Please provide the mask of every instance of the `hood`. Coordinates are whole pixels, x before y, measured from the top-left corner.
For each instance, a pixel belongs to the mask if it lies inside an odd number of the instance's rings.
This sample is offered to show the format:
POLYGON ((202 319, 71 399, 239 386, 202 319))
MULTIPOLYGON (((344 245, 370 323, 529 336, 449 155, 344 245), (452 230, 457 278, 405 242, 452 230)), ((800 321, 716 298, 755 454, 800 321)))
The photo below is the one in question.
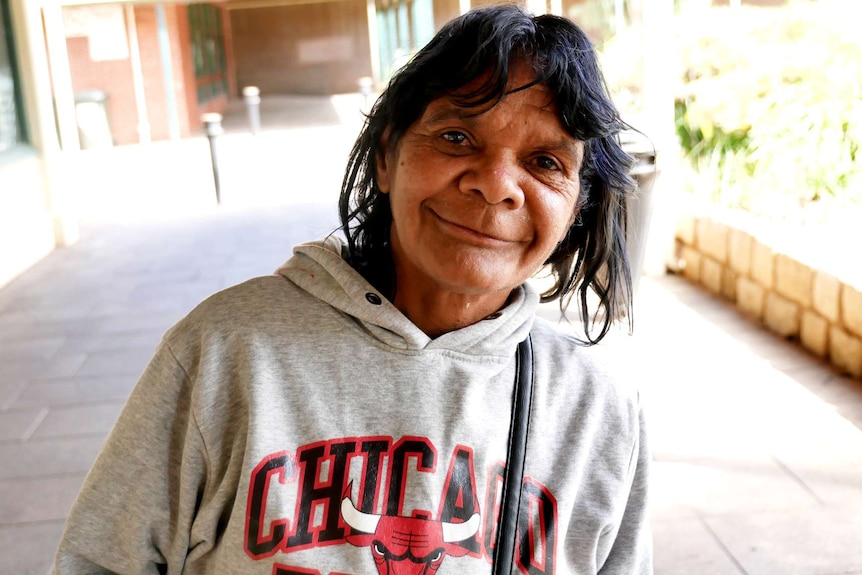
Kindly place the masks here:
POLYGON ((361 324, 368 333, 386 345, 405 350, 447 349, 454 352, 477 355, 511 356, 519 342, 526 338, 532 325, 539 298, 535 289, 526 284, 516 289, 509 304, 492 317, 467 327, 447 333, 433 339, 420 330, 389 301, 372 286, 343 259, 344 242, 339 236, 329 236, 326 240, 301 244, 294 248, 293 257, 278 269, 277 273, 318 299, 336 308, 361 324))

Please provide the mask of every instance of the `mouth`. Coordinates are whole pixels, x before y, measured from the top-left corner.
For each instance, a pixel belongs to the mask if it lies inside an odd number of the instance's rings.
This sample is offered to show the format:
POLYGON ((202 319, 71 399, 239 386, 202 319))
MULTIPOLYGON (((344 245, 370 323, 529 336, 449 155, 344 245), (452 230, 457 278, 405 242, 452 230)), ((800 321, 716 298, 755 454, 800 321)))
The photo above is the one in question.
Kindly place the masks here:
POLYGON ((429 211, 440 227, 446 234, 457 238, 468 243, 491 247, 498 247, 513 243, 513 241, 498 235, 492 232, 483 231, 467 225, 453 221, 442 216, 437 212, 430 208, 429 211))

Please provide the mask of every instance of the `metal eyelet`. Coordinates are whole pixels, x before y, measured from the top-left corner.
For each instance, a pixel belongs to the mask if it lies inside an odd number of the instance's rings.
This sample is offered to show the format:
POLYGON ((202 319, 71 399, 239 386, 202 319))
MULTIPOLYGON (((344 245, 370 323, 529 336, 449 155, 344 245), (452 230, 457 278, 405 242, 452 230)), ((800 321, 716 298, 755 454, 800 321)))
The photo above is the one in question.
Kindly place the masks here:
POLYGON ((370 303, 374 305, 382 305, 382 300, 379 295, 372 292, 365 293, 366 300, 370 303))

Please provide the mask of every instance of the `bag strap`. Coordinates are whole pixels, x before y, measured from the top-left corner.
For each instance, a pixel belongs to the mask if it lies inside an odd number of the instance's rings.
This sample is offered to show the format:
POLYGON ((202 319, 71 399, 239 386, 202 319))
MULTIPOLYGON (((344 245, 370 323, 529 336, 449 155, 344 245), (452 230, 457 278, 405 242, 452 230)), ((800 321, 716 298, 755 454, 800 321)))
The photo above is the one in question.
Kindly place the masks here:
POLYGON ((509 575, 514 564, 519 510, 521 505, 521 488, 523 480, 527 438, 532 399, 533 379, 533 360, 531 339, 529 335, 519 344, 516 355, 516 375, 514 389, 514 396, 505 476, 503 484, 493 565, 493 575, 509 575))

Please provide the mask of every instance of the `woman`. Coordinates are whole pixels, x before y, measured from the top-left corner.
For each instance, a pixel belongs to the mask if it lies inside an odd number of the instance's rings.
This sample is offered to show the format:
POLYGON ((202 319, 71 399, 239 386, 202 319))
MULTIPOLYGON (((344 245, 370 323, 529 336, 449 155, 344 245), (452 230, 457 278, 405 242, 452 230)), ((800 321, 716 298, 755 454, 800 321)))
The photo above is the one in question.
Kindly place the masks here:
POLYGON ((617 136, 623 125, 609 99, 591 45, 575 24, 553 16, 532 17, 512 5, 472 11, 449 24, 394 78, 375 106, 351 154, 340 200, 344 236, 298 246, 277 275, 253 280, 210 297, 169 331, 133 393, 71 512, 56 560, 56 573, 465 573, 490 573, 501 519, 500 500, 509 458, 516 348, 528 338, 534 351, 526 456, 514 521, 516 554, 511 570, 526 573, 651 574, 651 551, 646 515, 647 452, 637 391, 613 373, 595 346, 618 316, 630 315, 630 280, 625 253, 625 207, 632 184, 617 136), (547 264, 556 282, 540 299, 577 300, 588 341, 577 341, 534 317, 540 295, 525 281, 547 264), (600 310, 589 310, 589 292, 595 292, 600 310), (593 334, 593 316, 604 318, 593 334))

